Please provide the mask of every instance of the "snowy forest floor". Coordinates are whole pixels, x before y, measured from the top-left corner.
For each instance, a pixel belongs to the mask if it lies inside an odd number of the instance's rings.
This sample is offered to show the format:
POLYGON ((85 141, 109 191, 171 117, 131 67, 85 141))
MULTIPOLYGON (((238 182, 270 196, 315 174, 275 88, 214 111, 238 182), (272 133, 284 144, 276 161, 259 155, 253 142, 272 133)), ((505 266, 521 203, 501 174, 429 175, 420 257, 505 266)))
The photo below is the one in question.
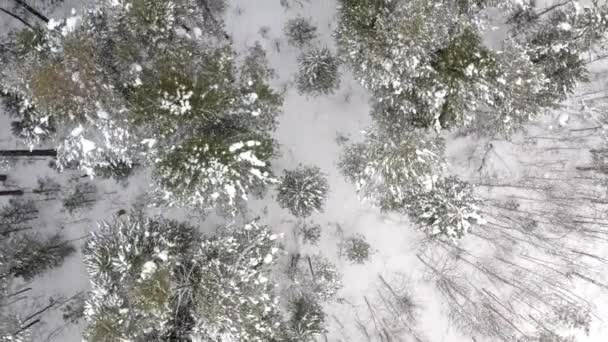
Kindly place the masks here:
MULTIPOLYGON (((333 47, 332 33, 335 23, 335 0, 289 2, 294 4, 289 10, 277 0, 232 0, 226 14, 226 27, 238 50, 243 51, 257 41, 263 45, 277 74, 274 86, 286 90, 284 106, 276 136, 281 146, 282 156, 272 164, 276 173, 295 168, 298 164, 318 166, 329 178, 330 192, 324 213, 315 214, 309 220, 322 226, 321 242, 315 247, 301 245, 293 235, 298 221, 277 205, 272 190, 264 199, 251 202, 251 217, 260 216, 261 221, 283 235, 288 252, 303 251, 322 254, 335 262, 342 275, 344 287, 338 294, 339 300, 326 305, 329 326, 325 341, 367 341, 363 330, 373 331, 380 308, 378 294, 385 280, 394 287, 409 292, 420 309, 418 330, 428 341, 447 342, 471 341, 471 337, 463 334, 449 324, 438 294, 426 275, 425 266, 416 258, 425 236, 405 219, 384 213, 358 201, 353 184, 347 183, 336 167, 341 149, 338 137, 342 136, 356 142, 370 122, 368 96, 347 71, 343 70, 340 89, 333 95, 310 98, 298 94, 292 86, 300 50, 287 44, 282 30, 286 20, 299 16, 310 17, 319 30, 318 45, 333 47), (339 242, 356 234, 364 235, 374 251, 369 261, 361 265, 352 264, 339 255, 339 242)), ((592 82, 580 86, 579 91, 559 109, 552 111, 509 140, 472 137, 447 136, 450 172, 477 183, 516 184, 521 178, 530 178, 532 169, 548 169, 551 164, 564 171, 589 163, 588 149, 600 147, 605 126, 593 116, 605 101, 607 68, 598 63, 592 63, 592 82)), ((93 182, 97 187, 94 205, 71 214, 63 210, 59 194, 56 199, 32 198, 39 202, 40 215, 35 223, 36 230, 45 235, 61 231, 67 239, 82 243, 81 239, 96 229, 96 221, 110 219, 121 209, 128 209, 139 202, 149 190, 150 178, 146 170, 142 170, 124 185, 111 181, 81 179, 79 173, 57 174, 46 166, 50 160, 33 160, 6 167, 10 179, 4 187, 26 189, 34 188, 39 177, 50 176, 67 189, 74 185, 73 176, 80 182, 93 182)), ((46 306, 51 297, 61 301, 88 289, 88 279, 80 254, 75 252, 62 266, 45 273, 27 284, 17 284, 16 288, 33 287, 27 298, 14 304, 14 309, 26 315, 46 306)), ((34 330, 34 341, 79 341, 83 322, 67 325, 62 318, 61 304, 43 314, 42 321, 34 330)), ((593 324, 589 336, 580 336, 580 342, 607 341, 608 323, 599 319, 593 324)), ((1 117, 0 133, 3 149, 19 146, 10 134, 9 118, 1 117)), ((606 294, 581 288, 585 297, 592 300, 597 308, 606 307, 606 294)), ((196 214, 176 211, 169 214, 197 222, 210 231, 214 228, 213 223, 198 218, 196 214)), ((495 185, 480 189, 490 198, 500 191, 495 185)), ((599 312, 600 318, 608 317, 608 312, 599 312)), ((159 213, 159 209, 149 209, 151 213, 159 213)), ((607 249, 596 253, 608 254, 607 249)))

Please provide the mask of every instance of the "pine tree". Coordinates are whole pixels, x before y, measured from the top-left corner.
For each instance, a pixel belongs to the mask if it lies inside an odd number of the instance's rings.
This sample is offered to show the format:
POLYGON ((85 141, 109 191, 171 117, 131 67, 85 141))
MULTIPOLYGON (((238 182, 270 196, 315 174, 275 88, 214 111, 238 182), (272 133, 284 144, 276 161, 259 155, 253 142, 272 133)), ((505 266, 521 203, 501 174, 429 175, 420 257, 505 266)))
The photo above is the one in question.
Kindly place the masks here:
POLYGON ((194 255, 200 276, 201 285, 195 294, 197 298, 198 334, 204 340, 218 340, 223 335, 232 340, 245 341, 271 341, 282 334, 282 321, 278 307, 278 300, 273 293, 275 286, 270 277, 269 269, 277 260, 279 249, 276 236, 266 228, 253 222, 241 227, 230 226, 218 231, 217 235, 204 241, 194 255))
POLYGON ((321 236, 321 226, 318 224, 302 222, 298 226, 297 233, 301 236, 302 240, 305 244, 317 245, 319 243, 321 236))
POLYGON ((32 200, 15 199, 11 198, 7 205, 3 206, 0 212, 0 228, 1 226, 0 235, 6 236, 13 232, 29 229, 30 228, 24 225, 37 218, 38 214, 38 210, 34 201, 32 200))
POLYGON ((325 47, 323 48, 314 47, 301 54, 298 58, 299 66, 299 70, 296 81, 298 91, 303 94, 307 94, 315 96, 320 95, 325 95, 333 93, 339 87, 340 79, 338 70, 339 64, 338 58, 334 57, 329 49, 325 47))
POLYGON ((284 28, 284 34, 287 36, 289 44, 296 47, 302 47, 308 44, 317 37, 317 28, 312 24, 310 19, 307 19, 302 17, 299 17, 288 20, 284 28))
POLYGON ((276 259, 279 249, 276 238, 268 229, 253 222, 239 227, 221 227, 214 236, 200 237, 191 226, 161 219, 152 220, 136 214, 108 223, 101 223, 101 232, 95 233, 83 250, 93 289, 87 300, 85 314, 88 324, 84 334, 89 341, 112 341, 118 339, 129 339, 134 341, 167 340, 218 340, 224 338, 242 341, 270 341, 279 334, 282 321, 269 272, 276 259))
MULTIPOLYGON (((44 241, 23 233, 25 228, 14 228, 13 224, 20 224, 33 219, 30 215, 32 213, 33 203, 18 201, 5 206, 2 211, 2 231, 0 235, 0 308, 0 342, 22 342, 31 341, 31 328, 42 321, 31 314, 24 318, 14 313, 8 306, 20 299, 18 295, 32 288, 16 292, 8 292, 13 291, 16 278, 23 278, 26 282, 52 268, 59 266, 75 249, 70 243, 66 241, 58 234, 52 236, 44 241)), ((51 307, 47 307, 38 313, 44 312, 51 307)))
POLYGON ((227 207, 226 211, 233 212, 249 194, 259 194, 272 179, 268 162, 274 154, 275 145, 270 133, 276 126, 276 117, 283 98, 268 85, 268 79, 274 75, 267 66, 264 52, 257 43, 245 58, 237 60, 230 41, 215 35, 222 30, 205 29, 209 25, 221 27, 218 15, 222 1, 177 0, 161 2, 149 0, 128 0, 122 1, 100 0, 94 10, 85 9, 61 20, 50 20, 46 31, 26 39, 31 33, 18 33, 11 50, 13 62, 2 68, 1 90, 16 99, 22 121, 34 135, 29 142, 32 147, 47 137, 56 144, 58 169, 76 166, 92 175, 119 167, 123 171, 134 165, 151 166, 157 182, 157 193, 164 204, 206 207, 227 207))
POLYGON ((317 301, 324 302, 332 300, 336 297, 338 292, 343 288, 342 277, 336 266, 321 254, 310 255, 312 256, 297 257, 297 263, 290 276, 293 280, 297 289, 306 295, 317 301))
POLYGON ((366 132, 364 141, 346 147, 338 165, 341 171, 348 180, 356 185, 357 192, 362 199, 369 201, 385 210, 390 210, 403 208, 407 199, 420 192, 431 182, 437 173, 441 173, 444 168, 444 150, 443 141, 439 138, 429 136, 426 132, 417 130, 412 131, 388 132, 377 128, 373 128, 366 132))
POLYGON ((448 177, 433 183, 431 190, 421 192, 410 198, 407 202, 406 212, 414 219, 429 236, 450 241, 454 241, 463 237, 469 231, 472 224, 484 222, 478 212, 477 206, 480 202, 474 195, 474 189, 472 185, 455 177, 448 177))
POLYGON ((13 279, 10 268, 14 259, 12 255, 13 250, 11 240, 4 237, 0 237, 0 305, 3 309, 0 312, 0 342, 30 342, 29 330, 24 328, 24 323, 20 317, 9 311, 6 307, 11 299, 10 287, 13 279))
POLYGON ((289 309, 291 316, 288 322, 288 325, 290 333, 290 341, 296 342, 302 342, 315 341, 316 337, 326 331, 325 324, 325 314, 320 304, 313 299, 305 296, 300 296, 290 302, 289 309))
POLYGON ((13 260, 9 272, 15 277, 21 277, 27 281, 49 269, 57 267, 62 264, 65 259, 76 251, 74 246, 64 240, 60 234, 56 234, 45 240, 41 241, 28 235, 21 235, 12 240, 14 252, 12 255, 13 260))
POLYGON ((72 214, 79 210, 86 208, 91 208, 94 204, 96 200, 97 188, 95 184, 91 182, 77 182, 72 190, 63 198, 62 202, 64 208, 71 214, 72 214))
POLYGON ((314 212, 322 212, 324 204, 326 200, 329 189, 326 177, 318 167, 305 167, 301 166, 294 170, 285 170, 278 188, 277 200, 280 206, 289 210, 294 216, 303 218, 309 216, 314 212))
POLYGON ((137 165, 136 163, 129 163, 125 161, 109 159, 103 166, 99 166, 94 169, 95 175, 102 178, 114 179, 118 182, 125 181, 133 174, 135 169, 137 165))
MULTIPOLYGON (((537 93, 546 94, 540 89, 545 83, 544 78, 537 75, 543 71, 532 63, 519 63, 516 69, 512 71, 509 56, 486 46, 483 42, 479 28, 479 9, 492 5, 496 2, 446 1, 380 1, 342 0, 339 15, 339 26, 336 34, 340 55, 366 89, 371 90, 374 107, 373 117, 380 117, 379 124, 399 130, 415 127, 442 129, 465 127, 486 120, 488 115, 495 115, 493 122, 515 122, 524 121, 539 114, 539 105, 535 102, 522 102, 517 109, 506 113, 502 111, 501 102, 517 103, 517 95, 529 89, 535 89, 531 96, 537 93), (507 90, 495 87, 508 80, 499 78, 505 73, 514 74, 522 80, 516 84, 520 89, 507 90)), ((502 126, 498 125, 494 131, 503 132, 502 126)))
POLYGON ((188 251, 195 243, 196 235, 192 227, 165 220, 151 220, 136 214, 111 223, 101 222, 99 233, 94 233, 83 249, 84 259, 91 282, 92 288, 85 305, 85 318, 89 322, 84 334, 88 341, 110 341, 120 339, 132 339, 136 341, 143 341, 163 333, 174 308, 172 295, 172 270, 181 259, 188 256, 188 251))
POLYGON ((369 260, 370 256, 371 258, 372 250, 371 245, 367 241, 364 236, 360 234, 355 235, 347 238, 339 244, 340 254, 345 257, 349 261, 356 264, 362 264, 369 260))
POLYGON ((582 7, 572 2, 554 8, 544 20, 537 19, 537 24, 529 30, 521 34, 528 47, 531 60, 542 69, 549 81, 549 91, 560 99, 572 93, 577 83, 589 80, 586 62, 583 58, 584 54, 594 48, 606 43, 605 34, 608 30, 608 5, 596 1, 589 6, 582 7))

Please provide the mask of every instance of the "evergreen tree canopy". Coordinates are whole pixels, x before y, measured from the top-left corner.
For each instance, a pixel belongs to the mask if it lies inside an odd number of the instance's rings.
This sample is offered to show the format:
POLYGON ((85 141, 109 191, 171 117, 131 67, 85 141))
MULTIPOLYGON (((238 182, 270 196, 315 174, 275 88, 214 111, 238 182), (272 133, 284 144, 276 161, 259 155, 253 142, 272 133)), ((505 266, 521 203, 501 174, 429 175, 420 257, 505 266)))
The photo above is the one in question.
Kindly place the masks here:
POLYGON ((443 142, 440 138, 429 136, 426 132, 418 130, 397 132, 389 132, 375 127, 365 133, 365 141, 346 147, 339 164, 340 169, 349 181, 355 184, 359 195, 362 199, 367 200, 385 210, 397 209, 403 207, 403 202, 408 199, 414 194, 421 192, 433 179, 434 175, 443 171, 444 167, 444 147, 443 142))
POLYGON ((546 104, 546 80, 540 69, 530 61, 525 49, 508 40, 502 51, 489 48, 483 41, 477 14, 480 9, 496 4, 492 1, 436 1, 422 0, 404 1, 342 0, 339 15, 340 20, 336 35, 341 56, 363 85, 372 92, 375 109, 374 116, 381 117, 380 124, 397 129, 405 129, 410 126, 441 129, 468 126, 486 119, 491 112, 494 132, 508 132, 519 124, 538 114, 542 106, 546 104), (515 106, 521 93, 536 100, 515 106))
POLYGON ((434 183, 429 191, 422 192, 413 197, 406 204, 407 212, 421 227, 429 236, 454 241, 459 239, 466 235, 473 223, 482 223, 484 222, 478 213, 478 205, 480 201, 474 196, 474 187, 470 184, 455 177, 448 177, 434 183))
POLYGON ((317 37, 317 28, 311 23, 311 19, 301 17, 297 17, 287 21, 284 28, 284 32, 288 39, 288 44, 298 47, 302 47, 309 43, 317 37))
POLYGON ((167 220, 153 220, 137 215, 119 219, 112 223, 101 223, 101 232, 93 234, 83 250, 93 289, 87 300, 85 314, 89 323, 85 335, 88 341, 185 341, 194 340, 215 341, 225 339, 239 341, 271 341, 280 334, 282 321, 269 272, 280 251, 276 237, 268 229, 253 222, 239 227, 223 227, 212 237, 200 237, 191 226, 167 220))
POLYGON ((86 303, 85 316, 90 323, 85 331, 85 337, 89 342, 126 339, 136 341, 156 340, 156 337, 165 334, 170 328, 169 322, 172 315, 177 309, 173 289, 175 277, 173 273, 177 264, 189 255, 188 251, 194 247, 196 236, 193 228, 170 221, 155 221, 137 216, 133 216, 111 223, 101 223, 99 233, 95 233, 85 246, 83 252, 92 287, 91 291, 86 303))
POLYGON ((248 55, 237 61, 230 42, 205 30, 208 7, 195 0, 155 1, 147 0, 99 1, 91 7, 62 20, 50 20, 47 30, 25 31, 17 33, 12 50, 15 62, 2 69, 2 92, 16 101, 22 122, 29 127, 20 129, 33 145, 50 135, 58 150, 58 167, 65 167, 75 163, 89 173, 116 165, 146 164, 153 167, 158 180, 158 192, 168 204, 185 204, 207 207, 226 204, 232 212, 237 201, 246 199, 251 189, 257 189, 272 181, 269 169, 269 160, 274 154, 274 144, 269 133, 275 126, 282 99, 267 83, 273 72, 266 65, 265 53, 259 45, 253 46, 248 55))
POLYGON ((594 1, 589 5, 584 7, 574 2, 567 3, 553 10, 544 18, 534 17, 534 25, 522 33, 520 40, 527 44, 532 62, 540 67, 548 79, 549 92, 559 99, 563 98, 574 91, 574 87, 579 82, 588 80, 587 76, 588 72, 584 58, 584 53, 594 47, 598 47, 606 43, 606 33, 608 29, 608 4, 604 3, 600 5, 600 1, 594 1))
POLYGON ((314 212, 319 212, 323 210, 323 206, 326 200, 329 189, 327 180, 318 167, 299 167, 298 169, 292 170, 285 170, 279 186, 277 198, 279 205, 283 208, 287 208, 295 217, 305 217, 309 216, 314 212))
POLYGON ((299 72, 296 80, 297 88, 300 93, 313 95, 325 95, 333 93, 339 87, 340 77, 338 69, 339 65, 338 59, 332 55, 331 51, 327 48, 321 48, 313 47, 300 55, 298 59, 299 63, 299 72))

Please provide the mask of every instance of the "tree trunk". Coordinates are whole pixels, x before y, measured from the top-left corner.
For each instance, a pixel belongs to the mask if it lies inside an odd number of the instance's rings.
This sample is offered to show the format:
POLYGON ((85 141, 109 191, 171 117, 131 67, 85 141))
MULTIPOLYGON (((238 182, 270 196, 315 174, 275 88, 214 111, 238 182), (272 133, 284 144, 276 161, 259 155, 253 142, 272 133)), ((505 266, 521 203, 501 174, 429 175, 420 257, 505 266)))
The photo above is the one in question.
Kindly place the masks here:
POLYGON ((33 228, 31 227, 23 227, 21 228, 16 228, 3 231, 0 231, 0 236, 6 236, 12 233, 22 231, 29 230, 33 228))
POLYGON ((22 190, 3 190, 5 191, 0 191, 0 196, 20 196, 24 195, 24 191, 22 190))
POLYGON ((0 150, 0 157, 56 157, 58 152, 54 149, 37 149, 32 151, 28 150, 0 150))
POLYGON ((535 14, 537 18, 546 14, 561 7, 565 6, 573 2, 573 0, 566 0, 566 1, 559 3, 554 4, 535 14))
POLYGON ((590 171, 607 172, 608 170, 608 168, 595 166, 577 166, 576 169, 580 171, 590 171))
POLYGON ((14 335, 18 335, 23 332, 27 330, 36 324, 40 322, 40 319, 36 319, 30 323, 20 328, 20 329, 13 333, 14 335))
POLYGON ((33 30, 35 28, 30 24, 26 21, 26 20, 11 12, 3 8, 0 8, 0 11, 5 13, 10 16, 19 21, 27 27, 33 30))
POLYGON ((14 0, 14 2, 15 2, 32 14, 44 22, 47 23, 49 22, 49 19, 37 10, 32 7, 29 5, 23 0, 14 0))

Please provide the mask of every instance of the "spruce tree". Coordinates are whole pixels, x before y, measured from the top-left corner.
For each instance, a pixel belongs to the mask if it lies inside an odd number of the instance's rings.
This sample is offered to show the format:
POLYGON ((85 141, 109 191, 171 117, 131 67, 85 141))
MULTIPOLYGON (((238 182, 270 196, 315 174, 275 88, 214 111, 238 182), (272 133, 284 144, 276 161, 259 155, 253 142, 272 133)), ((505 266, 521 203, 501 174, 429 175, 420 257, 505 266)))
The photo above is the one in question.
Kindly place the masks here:
POLYGON ((448 177, 434 182, 431 189, 417 194, 409 199, 407 203, 405 212, 431 237, 451 241, 455 241, 465 236, 473 224, 485 222, 479 214, 479 208, 480 200, 475 197, 474 192, 474 187, 470 184, 455 177, 448 177))
POLYGON ((323 48, 314 47, 300 54, 298 59, 299 65, 299 71, 296 79, 296 83, 298 91, 303 94, 308 94, 314 96, 332 94, 339 86, 340 81, 338 68, 339 64, 338 59, 334 57, 329 49, 325 47, 323 48))
POLYGON ((294 216, 302 218, 310 216, 314 212, 321 212, 327 197, 329 189, 326 177, 318 167, 307 167, 301 166, 294 170, 285 170, 278 187, 277 201, 281 207, 289 210, 294 216))
POLYGON ((73 245, 65 241, 60 234, 56 234, 45 240, 40 241, 40 238, 35 238, 28 235, 20 235, 12 240, 14 252, 12 256, 13 259, 9 271, 13 276, 22 278, 27 281, 49 269, 57 267, 61 265, 65 259, 76 251, 73 245))
POLYGON ((382 129, 373 128, 364 133, 365 141, 346 147, 338 165, 341 171, 348 180, 355 184, 359 196, 384 210, 390 210, 403 208, 406 201, 416 194, 422 192, 435 177, 444 170, 444 147, 442 139, 430 135, 426 132, 417 130, 397 132, 388 132, 382 129))
POLYGON ((288 20, 284 28, 284 34, 287 36, 289 44, 300 48, 308 44, 317 37, 317 28, 312 24, 310 19, 307 19, 302 17, 299 17, 288 20))
POLYGON ((275 153, 275 145, 270 133, 274 128, 282 99, 267 83, 273 73, 266 65, 266 55, 259 45, 254 45, 246 57, 237 61, 230 41, 223 38, 218 30, 205 30, 213 16, 218 28, 222 25, 218 11, 224 6, 212 6, 208 1, 180 0, 159 2, 150 0, 99 0, 94 9, 85 9, 61 20, 50 20, 47 29, 40 32, 19 32, 13 42, 11 62, 2 67, 1 90, 15 99, 22 115, 19 119, 28 127, 26 136, 32 147, 44 139, 54 141, 57 152, 57 166, 61 169, 76 165, 89 174, 115 169, 118 164, 123 170, 137 164, 152 167, 159 201, 169 205, 190 205, 204 208, 219 207, 231 213, 251 194, 259 194, 272 179, 269 160, 275 153))
POLYGON ((326 331, 325 324, 325 314, 321 305, 313 299, 303 295, 302 295, 292 300, 289 304, 289 308, 291 316, 288 322, 289 334, 289 341, 298 342, 305 342, 314 341, 318 336, 326 331))
POLYGON ((101 224, 101 232, 93 234, 83 250, 93 289, 87 300, 85 314, 88 324, 84 334, 89 342, 128 339, 133 341, 208 340, 270 341, 281 335, 282 320, 269 269, 277 260, 279 249, 276 237, 268 229, 253 222, 240 226, 221 227, 214 236, 201 237, 192 226, 162 219, 150 219, 136 214, 118 219, 114 222, 101 224))
POLYGON ((608 30, 608 4, 595 1, 588 6, 583 7, 575 3, 571 2, 555 8, 544 17, 536 18, 536 25, 520 34, 522 40, 528 47, 529 54, 533 63, 541 68, 548 79, 549 92, 559 99, 563 99, 567 95, 572 93, 577 84, 588 80, 587 64, 584 58, 584 54, 593 48, 602 47, 606 42, 605 34, 608 30))
POLYGON ((522 61, 515 66, 511 62, 512 54, 506 53, 510 48, 506 41, 503 50, 493 49, 485 45, 480 31, 478 9, 493 5, 493 2, 439 1, 416 0, 412 1, 378 1, 342 0, 339 12, 339 25, 336 35, 340 56, 365 88, 371 91, 375 110, 373 115, 386 127, 401 130, 413 127, 444 129, 466 127, 487 120, 488 114, 493 116, 492 121, 498 123, 490 133, 508 133, 514 126, 539 114, 540 110, 538 102, 522 102, 516 110, 504 110, 501 103, 516 103, 518 94, 532 90, 531 96, 540 97, 546 93, 543 87, 546 82, 540 67, 519 57, 522 61), (521 80, 509 84, 510 89, 502 89, 509 80, 501 75, 508 75, 521 80))

